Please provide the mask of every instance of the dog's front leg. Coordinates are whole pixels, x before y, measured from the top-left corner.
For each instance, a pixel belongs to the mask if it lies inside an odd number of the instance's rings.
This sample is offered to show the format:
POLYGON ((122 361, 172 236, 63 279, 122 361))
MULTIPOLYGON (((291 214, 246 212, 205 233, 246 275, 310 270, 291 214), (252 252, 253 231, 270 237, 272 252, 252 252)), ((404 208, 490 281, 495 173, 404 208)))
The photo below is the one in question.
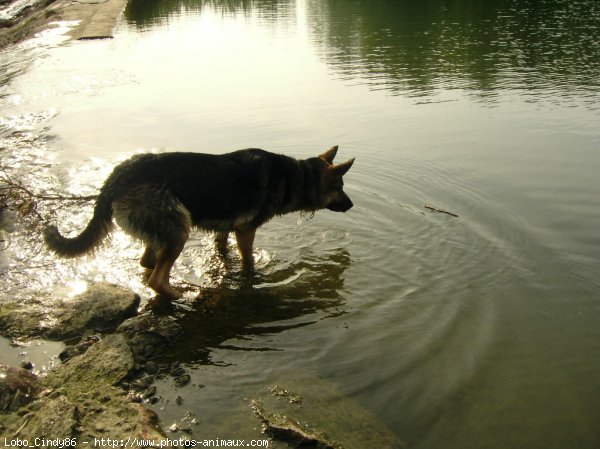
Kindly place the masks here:
POLYGON ((254 267, 253 246, 254 239, 255 237, 256 229, 235 230, 235 232, 238 249, 241 257, 243 266, 245 270, 251 271, 254 267))

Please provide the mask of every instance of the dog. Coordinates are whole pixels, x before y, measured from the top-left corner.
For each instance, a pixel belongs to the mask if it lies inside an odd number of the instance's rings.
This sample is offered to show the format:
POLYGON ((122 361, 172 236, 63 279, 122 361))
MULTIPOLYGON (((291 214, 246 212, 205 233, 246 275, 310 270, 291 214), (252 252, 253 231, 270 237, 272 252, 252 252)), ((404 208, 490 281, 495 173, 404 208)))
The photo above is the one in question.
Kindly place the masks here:
POLYGON ((343 177, 353 164, 354 158, 336 165, 333 161, 339 147, 335 146, 319 156, 301 160, 259 149, 250 148, 220 155, 182 152, 154 153, 136 155, 115 167, 102 186, 96 201, 92 219, 78 236, 70 238, 62 236, 56 226, 50 225, 43 230, 44 240, 51 251, 62 257, 76 257, 93 251, 112 230, 114 220, 128 234, 144 243, 145 249, 139 264, 152 271, 147 282, 154 291, 171 299, 178 299, 183 294, 169 284, 170 271, 184 247, 192 228, 215 232, 217 244, 225 247, 229 233, 234 232, 244 269, 253 270, 253 244, 257 228, 274 217, 297 211, 313 212, 322 209, 345 213, 354 205, 343 189, 343 177))

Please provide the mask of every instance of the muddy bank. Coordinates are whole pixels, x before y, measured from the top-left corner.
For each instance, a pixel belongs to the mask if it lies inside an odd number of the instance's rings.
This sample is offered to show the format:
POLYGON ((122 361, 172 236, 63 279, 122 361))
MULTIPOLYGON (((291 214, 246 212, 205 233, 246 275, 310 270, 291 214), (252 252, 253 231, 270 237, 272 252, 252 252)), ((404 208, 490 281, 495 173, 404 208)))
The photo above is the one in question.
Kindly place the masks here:
POLYGON ((22 0, 10 1, 0 0, 0 48, 26 39, 52 26, 53 22, 75 22, 79 23, 72 28, 68 34, 72 39, 95 39, 111 37, 118 18, 127 4, 127 0, 48 0, 32 1, 21 6, 22 0))

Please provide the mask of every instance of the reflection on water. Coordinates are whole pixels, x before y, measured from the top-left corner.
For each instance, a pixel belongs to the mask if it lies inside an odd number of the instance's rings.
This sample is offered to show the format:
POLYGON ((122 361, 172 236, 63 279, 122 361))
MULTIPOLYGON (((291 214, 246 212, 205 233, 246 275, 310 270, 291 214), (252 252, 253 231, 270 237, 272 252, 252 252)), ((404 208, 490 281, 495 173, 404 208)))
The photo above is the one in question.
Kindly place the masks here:
POLYGON ((181 303, 175 306, 155 302, 147 307, 155 313, 174 313, 179 316, 179 324, 183 327, 185 336, 169 358, 188 363, 227 363, 223 360, 213 360, 214 350, 241 351, 273 351, 278 349, 269 347, 268 340, 259 337, 308 326, 322 319, 343 315, 343 299, 339 292, 343 289, 343 274, 350 262, 350 256, 346 250, 337 250, 328 256, 312 256, 305 254, 303 259, 286 267, 280 262, 273 271, 263 270, 250 280, 234 273, 218 288, 203 288, 200 301, 194 300, 181 303), (268 282, 271 287, 266 287, 264 282, 268 282))
POLYGON ((531 90, 532 98, 541 93, 548 98, 557 95, 556 101, 564 101, 564 97, 586 97, 591 106, 596 105, 600 88, 600 44, 597 38, 600 25, 600 3, 591 1, 558 2, 502 1, 470 1, 453 2, 434 0, 415 2, 376 0, 326 1, 308 0, 311 28, 326 60, 346 79, 358 77, 376 88, 399 94, 422 96, 449 89, 470 90, 488 99, 499 89, 516 89, 531 90))
MULTIPOLYGON (((46 290, 57 295, 87 282, 104 279, 133 289, 144 297, 143 308, 150 313, 174 315, 186 333, 165 360, 183 360, 194 382, 180 391, 163 378, 159 386, 164 396, 155 407, 169 419, 183 412, 173 403, 179 394, 202 423, 191 435, 212 433, 251 390, 289 372, 312 372, 337 384, 414 448, 598 448, 599 323, 600 185, 597 180, 599 129, 600 3, 593 1, 442 1, 325 0, 131 1, 114 40, 11 50, 0 61, 1 157, 11 176, 21 176, 32 189, 92 195, 116 163, 140 151, 182 150, 218 153, 253 145, 303 158, 338 143, 345 158, 357 157, 344 187, 356 206, 345 215, 322 211, 312 219, 276 218, 258 231, 255 249, 258 271, 252 279, 243 276, 233 240, 225 259, 217 253, 210 235, 194 233, 174 269, 174 283, 188 291, 174 306, 151 301, 138 261, 142 247, 120 232, 93 257, 72 261, 59 260, 44 250, 36 234, 13 225, 2 262, 3 301, 46 290), (424 204, 448 210, 459 217, 430 212, 424 204)), ((91 216, 91 203, 42 204, 39 212, 54 216, 66 233, 79 231, 91 216)))
POLYGON ((129 22, 142 29, 165 23, 174 18, 189 14, 199 14, 204 9, 216 10, 223 14, 234 14, 241 13, 247 16, 256 15, 263 18, 280 19, 291 16, 295 9, 295 2, 288 0, 173 0, 163 0, 150 3, 145 0, 129 0, 124 14, 129 22))
POLYGON ((224 14, 239 12, 283 20, 293 15, 297 4, 305 10, 309 27, 322 56, 343 79, 355 82, 357 78, 373 87, 398 95, 424 96, 454 89, 471 91, 490 102, 498 89, 520 89, 529 91, 532 101, 542 95, 548 100, 563 101, 572 96, 593 106, 597 105, 600 88, 600 44, 597 38, 600 27, 600 5, 595 1, 551 2, 534 3, 524 0, 474 1, 449 2, 444 0, 408 1, 368 0, 308 0, 296 2, 288 0, 164 0, 148 5, 146 1, 133 0, 128 3, 126 15, 128 21, 141 28, 185 14, 201 12, 203 8, 215 8, 224 14))

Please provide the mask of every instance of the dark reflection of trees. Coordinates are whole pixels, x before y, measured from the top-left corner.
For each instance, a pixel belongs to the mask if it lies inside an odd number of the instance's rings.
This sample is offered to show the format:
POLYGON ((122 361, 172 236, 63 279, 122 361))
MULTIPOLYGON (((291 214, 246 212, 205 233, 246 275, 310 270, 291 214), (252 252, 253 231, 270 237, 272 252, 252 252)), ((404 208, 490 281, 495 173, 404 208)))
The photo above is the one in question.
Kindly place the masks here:
POLYGON ((275 274, 276 279, 256 277, 251 284, 240 288, 216 288, 203 291, 199 298, 190 304, 191 308, 175 312, 167 306, 165 311, 160 305, 152 307, 153 313, 175 314, 178 322, 183 328, 184 333, 167 358, 183 362, 213 363, 211 352, 217 348, 248 351, 264 351, 275 350, 261 344, 253 345, 256 336, 274 334, 291 329, 310 325, 326 317, 337 316, 344 313, 343 297, 339 294, 343 289, 343 273, 351 265, 351 258, 347 250, 339 249, 325 256, 305 255, 302 260, 275 274), (304 273, 292 282, 279 285, 276 281, 290 278, 300 272, 304 273), (263 285, 270 282, 274 285, 263 285))
MULTIPOLYGON (((343 77, 362 79, 375 88, 419 96, 429 94, 439 89, 462 89, 492 96, 498 88, 543 89, 545 93, 562 96, 584 96, 595 102, 600 88, 600 44, 597 36, 600 28, 600 2, 596 0, 461 0, 304 0, 309 28, 323 58, 343 77)), ((296 2, 292 0, 129 0, 126 12, 126 18, 140 28, 163 21, 183 11, 198 11, 207 6, 220 11, 259 15, 276 20, 294 16, 296 2)))
POLYGON ((127 21, 141 28, 158 23, 167 22, 171 16, 179 14, 182 12, 197 12, 206 7, 210 7, 223 12, 242 12, 247 13, 254 12, 258 14, 276 17, 281 14, 289 15, 292 9, 294 4, 293 0, 129 0, 125 12, 125 16, 127 21))
POLYGON ((344 76, 361 77, 376 86, 394 91, 408 91, 420 96, 440 87, 471 89, 483 92, 501 87, 556 89, 560 95, 575 89, 598 89, 600 81, 600 48, 598 33, 600 22, 600 2, 563 0, 537 2, 532 0, 461 1, 445 0, 398 1, 390 0, 307 0, 309 24, 326 60, 344 76))

